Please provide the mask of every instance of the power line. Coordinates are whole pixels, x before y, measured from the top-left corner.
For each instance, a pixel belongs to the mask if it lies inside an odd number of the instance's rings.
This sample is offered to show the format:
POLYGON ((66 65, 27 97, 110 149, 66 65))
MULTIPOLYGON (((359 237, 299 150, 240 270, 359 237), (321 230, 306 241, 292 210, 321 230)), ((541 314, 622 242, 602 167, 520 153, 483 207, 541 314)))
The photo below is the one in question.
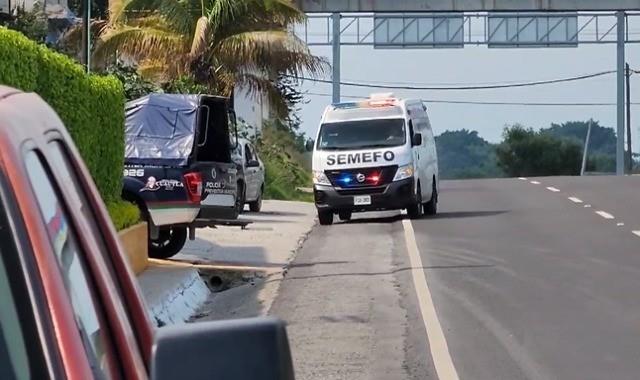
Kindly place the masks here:
MULTIPOLYGON (((571 77, 548 80, 540 81, 523 82, 519 83, 478 86, 477 85, 469 86, 439 87, 424 86, 401 86, 387 85, 359 82, 340 82, 341 85, 357 87, 372 88, 394 89, 399 90, 425 90, 436 91, 475 90, 498 89, 507 88, 526 87, 569 82, 583 80, 610 74, 617 72, 612 70, 595 73, 571 77)), ((292 76, 293 75, 285 75, 291 78, 301 80, 307 80, 322 83, 333 83, 331 80, 292 76)))
MULTIPOLYGON (((426 99, 420 99, 424 102, 428 103, 451 104, 483 105, 519 106, 615 106, 617 103, 589 102, 580 103, 576 102, 518 102, 496 101, 495 102, 489 101, 474 101, 452 100, 426 99)), ((344 95, 343 98, 352 99, 366 99, 367 96, 344 95)), ((307 92, 306 95, 331 97, 331 94, 321 93, 307 92)), ((631 105, 640 105, 640 103, 634 102, 631 105)))

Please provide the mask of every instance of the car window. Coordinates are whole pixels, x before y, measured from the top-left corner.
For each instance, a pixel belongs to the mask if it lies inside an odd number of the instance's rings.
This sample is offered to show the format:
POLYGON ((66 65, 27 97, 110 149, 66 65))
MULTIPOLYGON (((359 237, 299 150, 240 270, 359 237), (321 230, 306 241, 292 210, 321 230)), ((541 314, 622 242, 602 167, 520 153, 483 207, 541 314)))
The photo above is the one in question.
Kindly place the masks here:
MULTIPOLYGON (((11 292, 7 269, 4 264, 3 259, 0 259, 0 298, 2 301, 2 307, 0 307, 0 379, 28 379, 32 378, 29 366, 29 359, 27 351, 26 343, 18 315, 15 299, 11 292)), ((0 248, 0 258, 4 257, 6 253, 0 248)))
POLYGON ((246 143, 245 148, 245 156, 246 162, 249 162, 253 160, 253 153, 250 145, 246 143))
POLYGON ((36 325, 34 312, 31 301, 21 269, 15 242, 15 237, 9 225, 9 220, 0 190, 0 343, 0 379, 6 380, 37 379, 47 378, 47 368, 43 353, 43 345, 39 337, 36 325))
POLYGON ((46 224, 47 231, 69 296, 76 319, 77 325, 84 344, 87 355, 95 375, 100 378, 111 377, 107 352, 108 347, 106 332, 100 322, 100 315, 97 302, 93 293, 90 278, 75 233, 64 207, 40 158, 35 152, 31 151, 25 155, 25 162, 29 180, 35 193, 40 210, 46 224))
POLYGON ((258 152, 256 150, 253 146, 254 145, 249 144, 248 146, 250 147, 252 152, 253 158, 255 160, 259 160, 258 152))

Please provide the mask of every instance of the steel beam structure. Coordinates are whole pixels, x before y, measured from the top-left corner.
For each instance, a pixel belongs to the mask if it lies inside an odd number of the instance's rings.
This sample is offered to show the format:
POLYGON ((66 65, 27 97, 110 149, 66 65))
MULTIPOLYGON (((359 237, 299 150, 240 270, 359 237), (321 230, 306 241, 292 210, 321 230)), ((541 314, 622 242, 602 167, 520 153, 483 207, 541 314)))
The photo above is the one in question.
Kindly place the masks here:
MULTIPOLYGON (((341 46, 352 46, 369 45, 378 48, 403 48, 463 47, 461 45, 481 45, 523 47, 534 47, 553 46, 564 47, 585 44, 618 44, 618 37, 616 32, 617 18, 615 12, 602 13, 582 12, 577 15, 575 30, 564 36, 565 42, 546 39, 543 37, 549 33, 536 22, 533 26, 534 32, 541 37, 536 41, 526 37, 525 32, 530 32, 525 24, 521 26, 513 33, 509 33, 509 40, 496 43, 496 37, 490 28, 489 18, 501 16, 490 13, 460 13, 457 17, 462 18, 462 25, 456 24, 448 29, 452 38, 435 40, 431 38, 435 33, 443 30, 443 25, 439 22, 435 23, 430 20, 441 20, 455 17, 451 14, 443 14, 439 17, 435 13, 417 14, 342 14, 341 39, 341 46), (413 41, 407 41, 404 36, 416 30, 416 25, 421 25, 413 41), (379 37, 391 29, 395 30, 382 42, 379 37), (432 25, 430 30, 425 24, 432 25), (392 28, 393 24, 401 27, 392 28)), ((308 16, 306 22, 294 28, 294 33, 310 46, 332 46, 332 15, 319 15, 313 14, 308 16)), ((624 27, 624 43, 640 43, 640 35, 624 27)), ((640 20, 640 13, 626 13, 626 18, 637 24, 640 20)), ((545 18, 545 14, 519 13, 525 18, 529 16, 545 18)), ((572 18, 559 14, 552 17, 559 20, 572 18)))
POLYGON ((298 7, 306 13, 362 12, 456 12, 460 11, 467 12, 502 11, 516 12, 533 11, 595 11, 640 10, 640 0, 295 0, 298 7))

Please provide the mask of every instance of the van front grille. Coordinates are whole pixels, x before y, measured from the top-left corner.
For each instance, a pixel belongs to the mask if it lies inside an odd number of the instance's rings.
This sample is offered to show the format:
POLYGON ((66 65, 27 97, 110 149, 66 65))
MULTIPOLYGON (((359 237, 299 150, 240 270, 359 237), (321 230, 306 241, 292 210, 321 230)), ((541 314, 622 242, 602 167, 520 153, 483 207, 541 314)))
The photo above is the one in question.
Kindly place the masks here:
POLYGON ((361 168, 354 168, 339 170, 327 170, 325 173, 334 187, 345 189, 351 189, 356 188, 384 186, 392 182, 398 168, 397 164, 392 166, 361 168))

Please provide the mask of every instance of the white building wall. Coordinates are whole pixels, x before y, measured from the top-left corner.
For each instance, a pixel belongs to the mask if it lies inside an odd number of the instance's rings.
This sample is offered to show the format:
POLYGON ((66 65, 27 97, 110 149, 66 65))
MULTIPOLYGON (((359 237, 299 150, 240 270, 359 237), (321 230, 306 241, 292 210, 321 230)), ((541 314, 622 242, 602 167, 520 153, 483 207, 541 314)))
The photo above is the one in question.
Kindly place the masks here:
POLYGON ((269 118, 269 108, 267 99, 264 97, 255 97, 250 95, 247 90, 240 88, 236 88, 234 94, 234 107, 238 120, 242 119, 249 125, 259 132, 262 131, 263 121, 269 118))

